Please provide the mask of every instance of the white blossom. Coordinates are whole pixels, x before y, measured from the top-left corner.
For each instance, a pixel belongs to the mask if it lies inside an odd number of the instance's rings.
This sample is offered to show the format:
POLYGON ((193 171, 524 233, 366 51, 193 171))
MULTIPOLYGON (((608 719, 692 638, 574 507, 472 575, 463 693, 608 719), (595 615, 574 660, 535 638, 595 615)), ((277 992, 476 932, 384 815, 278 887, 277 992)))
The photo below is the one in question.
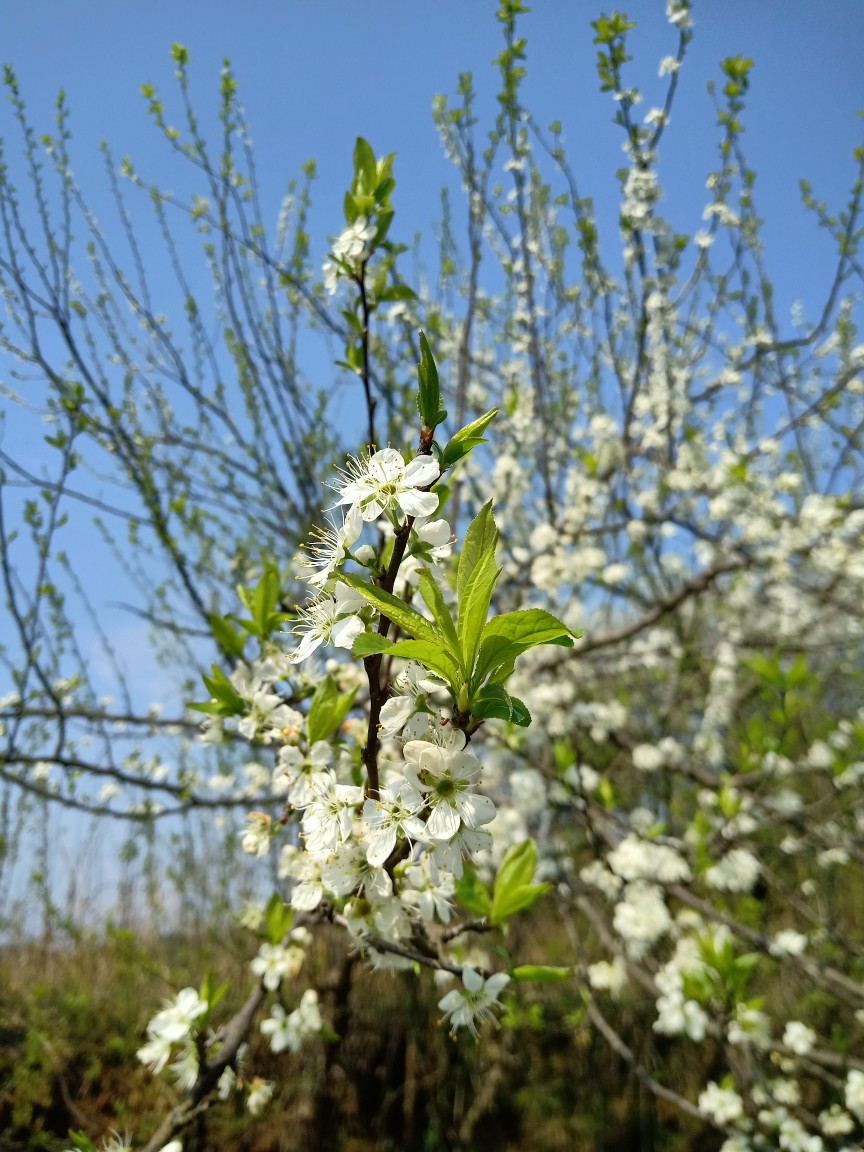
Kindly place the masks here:
POLYGON ((254 974, 262 978, 265 988, 271 991, 275 991, 283 979, 295 977, 301 969, 305 960, 305 953, 303 949, 294 945, 273 944, 263 943, 259 949, 258 955, 253 959, 250 966, 254 974))
POLYGON ((363 790, 360 786, 337 784, 334 773, 328 772, 314 776, 311 783, 311 796, 302 821, 303 834, 307 849, 313 852, 329 852, 335 850, 339 844, 346 842, 351 836, 355 809, 363 800, 363 790))
POLYGON ((655 885, 640 880, 626 885, 623 899, 616 905, 613 916, 615 930, 623 940, 628 955, 635 959, 641 959, 670 928, 673 922, 664 901, 662 889, 655 885))
POLYGON ((626 881, 649 880, 664 884, 677 883, 691 879, 691 872, 688 863, 672 848, 666 845, 656 843, 631 835, 624 839, 607 857, 607 864, 616 874, 626 881))
POLYGON ((699 1097, 698 1102, 699 1109, 714 1120, 719 1125, 724 1126, 741 1118, 744 1114, 742 1097, 734 1090, 721 1088, 714 1081, 710 1081, 699 1097))
POLYGON ((794 929, 785 929, 777 933, 769 945, 769 952, 777 957, 801 955, 807 947, 807 937, 794 929))
POLYGON ((166 1002, 164 1008, 152 1018, 147 1027, 148 1041, 137 1053, 138 1060, 149 1065, 153 1074, 158 1074, 164 1067, 170 1057, 173 1045, 185 1041, 191 1034, 196 1022, 208 1009, 208 1002, 202 999, 194 988, 183 988, 173 1001, 166 1002))
POLYGON ((477 793, 474 787, 479 776, 481 767, 479 760, 472 754, 457 750, 449 751, 425 741, 412 741, 404 746, 404 755, 408 765, 409 777, 423 795, 431 811, 426 822, 426 834, 436 840, 449 840, 456 834, 461 824, 472 829, 494 820, 496 808, 492 800, 477 793))
POLYGON ((819 1125, 825 1136, 848 1135, 854 1128, 854 1120, 839 1104, 835 1104, 819 1114, 819 1125))
POLYGON ((845 1101, 847 1109, 864 1125, 864 1072, 857 1069, 852 1069, 848 1072, 845 1087, 845 1101))
POLYGON ((617 998, 627 982, 627 971, 625 961, 620 957, 616 957, 611 961, 601 961, 589 966, 587 972, 589 982, 595 990, 608 991, 613 998, 617 998))
POLYGON ((259 1077, 255 1077, 252 1081, 247 1101, 247 1108, 252 1116, 260 1115, 272 1098, 275 1086, 274 1084, 259 1077))
POLYGON ((270 1018, 261 1023, 261 1032, 270 1037, 270 1045, 273 1052, 278 1053, 286 1049, 295 1053, 299 1051, 305 1038, 320 1033, 322 1024, 318 1004, 318 995, 314 989, 308 989, 304 993, 299 1006, 289 1014, 285 1010, 281 1004, 272 1004, 270 1018))
POLYGON ((783 1044, 799 1055, 805 1055, 810 1052, 816 1040, 816 1033, 810 1028, 799 1021, 791 1021, 786 1025, 783 1037, 783 1044))
POLYGON ((733 892, 746 892, 751 891, 761 873, 761 864, 748 850, 741 848, 732 848, 719 862, 708 869, 705 874, 706 882, 713 888, 733 892))
POLYGON ((340 279, 346 275, 345 264, 352 274, 358 269, 360 263, 370 255, 370 245, 377 233, 377 224, 361 215, 340 234, 333 244, 331 250, 331 258, 326 261, 323 266, 324 285, 328 293, 332 295, 336 293, 340 279))
POLYGON ((252 812, 247 815, 247 825, 241 834, 241 848, 247 854, 259 857, 268 854, 270 847, 272 818, 267 814, 259 812, 252 812))
POLYGON ((473 968, 467 966, 462 969, 462 989, 451 989, 439 1002, 438 1007, 451 1022, 451 1030, 455 1031, 462 1027, 468 1027, 475 1037, 478 1033, 478 1024, 492 1018, 494 1009, 499 1006, 499 995, 510 980, 508 973, 498 972, 485 979, 473 968))
POLYGON ((412 839, 422 838, 425 834, 425 825, 419 817, 424 805, 423 795, 411 780, 403 779, 380 790, 378 800, 370 798, 364 802, 362 817, 366 827, 364 836, 367 847, 367 860, 374 866, 382 866, 393 852, 399 835, 412 839))
POLYGON ((821 1137, 817 1134, 810 1134, 796 1117, 788 1116, 782 1119, 779 1126, 778 1140, 780 1148, 787 1152, 822 1152, 824 1145, 821 1137))
POLYGON ((301 640, 296 649, 288 655, 290 662, 296 664, 304 661, 324 643, 350 649, 359 635, 364 631, 364 623, 356 613, 366 605, 361 596, 344 584, 338 584, 332 597, 326 596, 299 610, 300 622, 291 630, 301 640))
POLYGON ((374 521, 383 511, 397 507, 408 517, 427 517, 434 513, 438 505, 438 495, 424 490, 438 479, 440 470, 432 455, 417 455, 407 466, 401 454, 393 448, 380 449, 370 457, 349 458, 347 470, 335 486, 338 496, 335 506, 343 505, 356 506, 364 521, 374 521))
POLYGON ((317 527, 313 532, 313 540, 305 551, 297 559, 296 563, 299 577, 315 588, 321 591, 331 578, 359 537, 363 527, 363 522, 358 509, 353 507, 348 509, 341 525, 329 520, 325 528, 317 527))

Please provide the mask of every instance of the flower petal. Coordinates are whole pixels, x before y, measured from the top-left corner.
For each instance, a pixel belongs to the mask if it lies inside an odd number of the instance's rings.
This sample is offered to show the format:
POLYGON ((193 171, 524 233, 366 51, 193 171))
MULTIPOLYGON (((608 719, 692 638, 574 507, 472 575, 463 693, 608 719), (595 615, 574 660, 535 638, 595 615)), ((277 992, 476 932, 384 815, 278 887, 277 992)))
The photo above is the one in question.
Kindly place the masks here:
POLYGON ((365 627, 362 620, 356 616, 349 616, 336 621, 332 628, 331 639, 334 646, 351 649, 358 636, 364 631, 365 627))
POLYGON ((427 822, 426 832, 436 840, 449 840, 458 830, 460 823, 459 815, 455 808, 447 801, 441 801, 436 805, 427 822))
POLYGON ((432 492, 423 492, 416 489, 410 489, 398 493, 397 500, 400 507, 407 516, 427 516, 432 514, 438 507, 439 498, 437 494, 432 492))
POLYGON ((462 981, 465 989, 471 992, 478 992, 483 987, 484 983, 483 977, 473 968, 469 966, 464 966, 462 970, 462 981))
POLYGON ((435 482, 440 475, 440 470, 436 461, 429 454, 422 454, 415 457, 405 468, 403 476, 403 482, 406 486, 425 487, 435 482))

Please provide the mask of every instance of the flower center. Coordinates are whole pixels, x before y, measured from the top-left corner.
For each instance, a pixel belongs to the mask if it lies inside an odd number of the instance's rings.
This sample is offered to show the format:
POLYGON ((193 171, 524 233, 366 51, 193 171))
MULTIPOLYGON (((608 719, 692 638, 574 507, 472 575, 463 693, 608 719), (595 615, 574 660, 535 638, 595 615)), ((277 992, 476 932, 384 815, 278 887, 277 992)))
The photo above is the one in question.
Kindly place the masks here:
POLYGON ((435 794, 441 799, 449 799, 453 797, 458 790, 455 782, 452 778, 446 777, 436 781, 435 786, 435 794))

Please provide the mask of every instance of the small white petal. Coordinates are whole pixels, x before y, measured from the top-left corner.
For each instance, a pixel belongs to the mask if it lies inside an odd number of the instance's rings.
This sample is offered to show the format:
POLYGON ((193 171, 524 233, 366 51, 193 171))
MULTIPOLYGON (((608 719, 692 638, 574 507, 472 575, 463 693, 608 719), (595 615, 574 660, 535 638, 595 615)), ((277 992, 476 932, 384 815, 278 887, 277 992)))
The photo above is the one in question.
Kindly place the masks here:
POLYGON ((432 492, 423 492, 416 489, 410 489, 400 493, 397 498, 399 505, 404 513, 409 516, 427 516, 432 514, 438 507, 439 498, 437 494, 432 492))
POLYGON ((465 988, 470 992, 477 992, 483 987, 484 983, 483 977, 474 969, 468 965, 462 968, 462 981, 465 988))
POLYGON ((415 487, 425 487, 435 482, 440 474, 440 470, 434 459, 428 453, 414 458, 405 469, 403 477, 403 483, 415 487))
POLYGON ((426 827, 427 834, 437 840, 450 840, 458 830, 460 823, 459 813, 445 800, 436 805, 429 817, 426 827))
POLYGON ((357 616, 349 616, 337 621, 333 626, 331 634, 331 639, 334 646, 351 649, 356 639, 364 630, 364 623, 357 616))

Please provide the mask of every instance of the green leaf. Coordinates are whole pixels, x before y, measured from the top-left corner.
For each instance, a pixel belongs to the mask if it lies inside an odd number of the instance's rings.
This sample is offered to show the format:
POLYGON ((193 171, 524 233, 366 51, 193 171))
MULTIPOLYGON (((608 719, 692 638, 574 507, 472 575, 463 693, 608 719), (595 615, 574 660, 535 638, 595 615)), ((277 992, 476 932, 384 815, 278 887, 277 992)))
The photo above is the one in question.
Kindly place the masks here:
POLYGON ((346 192, 343 202, 343 207, 346 223, 350 226, 356 221, 360 214, 353 195, 350 192, 346 192))
POLYGON ((278 570, 273 566, 267 564, 264 572, 256 587, 253 599, 252 614, 259 628, 259 635, 266 636, 270 615, 278 600, 280 580, 278 570))
POLYGON ((438 372, 425 335, 421 330, 420 335, 421 358, 418 367, 418 408, 424 427, 435 428, 444 417, 441 410, 440 386, 438 372))
POLYGON ((551 886, 547 883, 539 884, 510 889, 499 897, 496 894, 489 919, 492 924, 498 925, 519 912, 529 909, 544 895, 550 890, 551 886))
POLYGON ((496 894, 499 889, 514 886, 522 886, 530 884, 533 880, 536 869, 537 855, 536 844, 533 839, 529 838, 520 844, 511 846, 504 855, 498 870, 495 883, 496 894))
POLYGON ((439 462, 442 472, 450 468, 462 458, 468 455, 475 447, 488 442, 485 437, 471 437, 454 446, 452 441, 439 453, 439 462))
POLYGON ((469 707, 474 719, 501 719, 522 727, 528 727, 531 723, 530 712, 522 701, 506 692, 504 688, 499 685, 488 684, 469 700, 469 707))
POLYGON ((511 976, 514 981, 559 982, 571 978, 573 974, 573 969, 569 967, 546 966, 529 964, 512 969, 511 976))
POLYGON ((202 678, 208 690, 217 703, 222 706, 222 711, 218 714, 227 715, 242 715, 245 710, 245 703, 227 676, 217 665, 213 664, 211 670, 211 675, 202 674, 202 678))
POLYGON ((384 243, 395 215, 393 211, 387 212, 379 212, 377 219, 378 226, 372 244, 373 249, 384 243))
POLYGON ((451 656, 442 642, 434 643, 422 640, 406 640, 392 643, 387 651, 391 654, 409 660, 415 660, 439 674, 451 686, 455 696, 461 678, 461 674, 455 659, 451 656))
POLYGON ((472 867, 466 864, 464 868, 463 876, 455 882, 455 894, 460 903, 466 910, 479 916, 487 916, 492 908, 492 902, 488 891, 480 880, 472 867))
POLYGON ((233 627, 227 618, 213 612, 209 618, 210 625, 214 638, 222 651, 227 655, 235 659, 241 659, 245 648, 246 636, 243 632, 233 627))
POLYGON ((498 414, 500 408, 496 407, 463 428, 453 436, 442 451, 440 457, 440 464, 442 471, 450 467, 480 444, 485 443, 484 434, 488 427, 498 414))
POLYGON ((356 687, 344 695, 340 695, 336 684, 332 677, 329 676, 318 686, 311 703, 307 720, 307 731, 310 744, 320 740, 326 740, 339 729, 352 705, 357 691, 356 687))
POLYGON ((504 684, 513 671, 516 659, 524 650, 521 646, 501 636, 486 637, 481 635, 481 641, 477 661, 471 679, 472 690, 476 691, 488 677, 491 684, 504 684))
POLYGON ((499 924, 516 913, 532 906, 551 886, 547 884, 532 884, 536 867, 536 845, 531 838, 519 845, 512 846, 505 855, 496 876, 490 918, 490 923, 499 924))
POLYGON ((389 202, 389 197, 396 185, 396 181, 392 177, 388 177, 379 181, 373 192, 373 197, 377 204, 385 205, 389 202))
POLYGON ((233 715, 233 711, 226 711, 225 706, 217 702, 211 701, 205 702, 188 702, 187 707, 191 710, 193 710, 210 715, 216 715, 220 716, 233 715))
POLYGON ((69 1137, 70 1140, 78 1152, 97 1152, 96 1146, 90 1140, 82 1131, 75 1131, 69 1130, 69 1137))
POLYGON ((447 649, 442 638, 435 642, 424 640, 391 641, 376 633, 365 633, 358 637, 352 649, 354 656, 362 657, 378 654, 391 654, 407 660, 416 660, 436 673, 450 685, 455 695, 462 677, 456 662, 447 649))
POLYGON ((291 615, 278 610, 281 593, 281 578, 278 565, 264 554, 262 576, 254 588, 241 586, 237 588, 238 597, 249 612, 252 620, 239 619, 235 616, 228 617, 239 625, 248 633, 263 639, 269 638, 291 615))
POLYGON ((415 639, 427 640, 435 644, 440 644, 441 636, 437 628, 425 618, 398 598, 374 585, 368 583, 355 574, 341 574, 341 579, 356 591, 384 616, 415 639))
MULTIPOLYGON (((512 670, 511 666, 522 653, 541 644, 551 644, 572 648, 575 634, 554 616, 542 609, 529 609, 496 616, 482 630, 479 655, 472 682, 476 685, 480 684, 497 669, 502 668, 512 670)), ((508 677, 494 676, 495 683, 508 677)))
POLYGON ((493 591, 501 570, 496 564, 494 546, 482 554, 465 585, 459 601, 458 637, 461 649, 464 667, 469 670, 474 667, 479 641, 487 619, 493 591))
MULTIPOLYGON (((517 656, 515 655, 510 659, 503 659, 499 661, 488 677, 487 685, 505 686, 507 682, 514 672, 517 656)), ((477 680, 482 683, 482 678, 478 677, 477 680)))
POLYGON ((207 1002, 208 1007, 206 1017, 210 1016, 215 1008, 227 993, 230 987, 230 983, 224 983, 217 987, 215 981, 215 977, 212 970, 207 970, 199 991, 200 998, 207 1002))
POLYGON ((373 192, 378 181, 377 165, 373 149, 365 139, 358 136, 355 143, 353 158, 355 177, 360 190, 368 194, 373 192))
POLYGON ((392 642, 378 633, 365 632, 360 634, 355 641, 352 650, 353 655, 360 658, 388 652, 392 646, 392 642))
POLYGON ((231 613, 227 619, 237 624, 249 635, 260 637, 260 630, 255 620, 239 618, 231 613))
POLYGON ((295 914, 294 910, 286 905, 283 899, 278 893, 274 893, 269 900, 265 913, 266 938, 270 944, 279 944, 291 928, 293 924, 295 914))
POLYGON ((786 681, 789 688, 792 689, 799 687, 806 682, 810 677, 807 666, 807 659, 806 655, 802 653, 796 659, 789 669, 786 675, 786 681))
POLYGON ((450 650, 455 659, 459 659, 459 644, 456 626, 449 608, 438 585, 427 570, 422 570, 419 579, 419 589, 422 597, 437 624, 446 638, 450 650))
POLYGON ((337 686, 332 676, 327 676, 319 685, 315 692, 310 706, 306 724, 309 743, 313 744, 319 740, 325 739, 333 732, 335 725, 331 724, 331 718, 338 705, 339 696, 337 686))
POLYGON ((382 181, 392 179, 392 171, 396 153, 394 152, 380 159, 377 164, 378 178, 382 181))
POLYGON ((782 692, 785 687, 785 679, 777 654, 770 658, 758 653, 752 657, 743 661, 757 676, 778 691, 782 692))
POLYGON ((385 287, 377 296, 378 303, 392 302, 397 301, 409 301, 417 299, 416 294, 407 284, 395 284, 385 287))
POLYGON ((617 799, 614 786, 606 776, 602 776, 598 789, 601 801, 606 809, 610 811, 614 809, 617 803, 617 799))
POLYGON ((457 594, 461 605, 465 589, 472 574, 482 556, 491 550, 493 554, 498 540, 498 532, 492 512, 492 504, 491 499, 479 512, 467 530, 457 569, 457 594))
POLYGON ((563 623, 547 611, 540 609, 528 609, 499 615, 489 622, 484 632, 484 639, 488 636, 500 636, 528 648, 549 643, 572 647, 574 633, 563 623))
POLYGON ((465 439, 484 435, 486 430, 499 413, 499 408, 495 407, 464 427, 453 436, 452 441, 459 442, 465 439))

